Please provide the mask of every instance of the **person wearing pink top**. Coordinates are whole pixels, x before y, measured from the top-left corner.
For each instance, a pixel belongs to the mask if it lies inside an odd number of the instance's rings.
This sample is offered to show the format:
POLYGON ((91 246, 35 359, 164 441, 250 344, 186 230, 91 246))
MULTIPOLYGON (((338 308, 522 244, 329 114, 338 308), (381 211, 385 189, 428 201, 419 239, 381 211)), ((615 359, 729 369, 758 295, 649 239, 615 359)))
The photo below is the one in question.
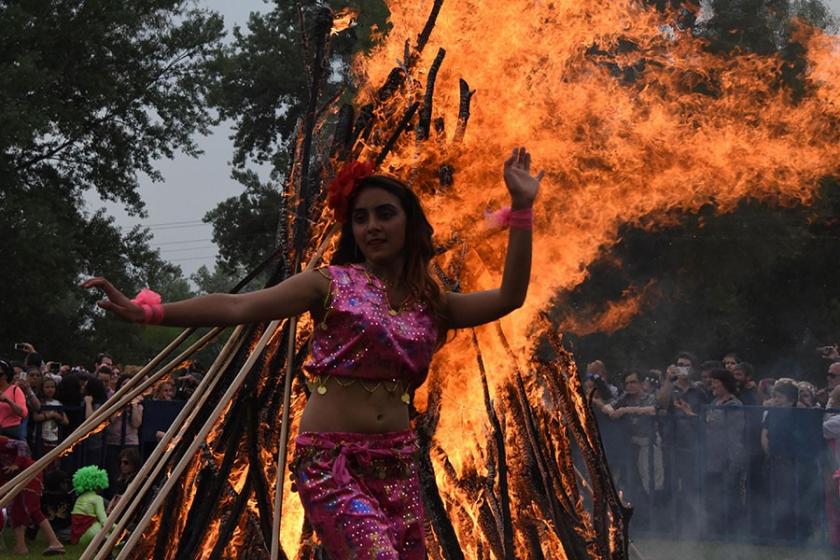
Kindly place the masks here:
POLYGON ((15 371, 6 360, 0 360, 0 435, 18 440, 23 438, 20 427, 21 423, 28 413, 24 391, 14 382, 15 371))
POLYGON ((498 319, 523 305, 530 280, 532 245, 532 209, 543 174, 531 175, 531 154, 518 147, 504 163, 504 176, 512 207, 496 214, 499 222, 510 226, 507 253, 501 283, 496 289, 472 293, 445 293, 433 276, 429 266, 433 255, 432 228, 412 188, 394 177, 372 174, 372 165, 355 161, 345 165, 329 186, 328 204, 343 229, 329 267, 301 272, 270 288, 244 294, 212 294, 162 306, 154 293, 131 300, 103 278, 89 279, 82 287, 102 289, 107 297, 98 304, 128 321, 180 326, 235 325, 289 317, 309 312, 315 325, 310 359, 306 364, 311 394, 302 414, 291 470, 307 517, 332 560, 363 558, 418 560, 425 557, 423 514, 418 471, 418 444, 410 428, 409 408, 414 390, 425 380, 433 352, 445 342, 447 330, 473 327, 498 319))

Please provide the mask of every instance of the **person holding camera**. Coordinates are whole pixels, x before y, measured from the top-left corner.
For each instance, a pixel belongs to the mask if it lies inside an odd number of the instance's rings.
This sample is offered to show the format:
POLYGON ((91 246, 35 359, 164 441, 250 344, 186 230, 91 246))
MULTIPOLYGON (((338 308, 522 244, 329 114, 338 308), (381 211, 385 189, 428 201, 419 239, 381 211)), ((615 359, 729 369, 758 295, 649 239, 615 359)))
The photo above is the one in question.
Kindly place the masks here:
POLYGON ((24 440, 21 425, 28 412, 25 393, 14 381, 15 373, 11 365, 6 360, 0 360, 0 435, 17 440, 24 440))

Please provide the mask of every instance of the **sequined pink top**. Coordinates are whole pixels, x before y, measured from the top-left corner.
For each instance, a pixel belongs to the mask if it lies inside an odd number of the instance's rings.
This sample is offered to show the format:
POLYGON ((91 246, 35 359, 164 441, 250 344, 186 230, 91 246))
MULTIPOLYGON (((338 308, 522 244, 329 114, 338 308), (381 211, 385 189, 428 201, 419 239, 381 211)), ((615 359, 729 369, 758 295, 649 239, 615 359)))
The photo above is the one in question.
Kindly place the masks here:
POLYGON ((417 388, 425 380, 437 339, 437 328, 426 305, 412 302, 395 312, 391 309, 386 289, 381 280, 370 274, 360 265, 330 266, 328 270, 331 278, 330 299, 324 319, 316 325, 312 341, 310 358, 304 367, 309 374, 315 376, 337 376, 376 380, 402 380, 417 388))

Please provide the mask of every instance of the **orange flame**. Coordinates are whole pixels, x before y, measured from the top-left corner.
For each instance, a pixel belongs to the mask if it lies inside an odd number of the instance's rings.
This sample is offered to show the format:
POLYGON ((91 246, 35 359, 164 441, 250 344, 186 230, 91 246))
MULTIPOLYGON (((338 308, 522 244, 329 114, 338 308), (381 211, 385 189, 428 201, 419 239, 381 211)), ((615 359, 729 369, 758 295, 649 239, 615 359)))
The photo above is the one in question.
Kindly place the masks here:
MULTIPOLYGON (((501 162, 513 146, 527 145, 547 174, 536 209, 533 277, 526 306, 502 321, 501 334, 492 327, 477 328, 475 350, 468 336, 459 336, 435 358, 433 377, 443 383, 442 412, 438 427, 435 466, 442 495, 453 507, 453 523, 460 535, 476 534, 482 500, 466 500, 457 480, 483 469, 488 452, 487 415, 476 357, 478 350, 495 400, 516 369, 528 375, 534 320, 560 290, 571 289, 585 279, 587 266, 616 242, 619 228, 626 223, 654 229, 672 219, 675 211, 693 212, 710 203, 720 212, 732 211, 745 197, 780 205, 809 204, 817 194, 819 178, 836 173, 840 159, 840 82, 838 38, 804 27, 799 38, 807 49, 807 96, 798 100, 776 85, 785 63, 780 58, 745 54, 716 55, 706 51, 704 42, 673 24, 672 14, 658 12, 635 2, 554 2, 470 0, 446 0, 432 36, 401 92, 375 110, 391 123, 413 102, 423 102, 424 84, 435 59, 445 48, 445 59, 438 73, 432 119, 442 118, 446 128, 422 144, 406 133, 386 160, 383 168, 414 184, 436 229, 438 242, 464 249, 461 285, 466 291, 498 286, 507 235, 486 231, 481 217, 486 208, 506 205, 507 195, 501 180, 501 162), (466 135, 460 140, 454 122, 459 113, 461 77, 476 91, 466 135), (437 172, 444 164, 454 169, 454 187, 440 184, 437 172), (499 337, 505 337, 513 347, 509 352, 499 337)), ((390 0, 392 31, 378 49, 355 64, 365 88, 356 103, 376 103, 375 89, 385 82, 396 61, 405 59, 405 43, 425 26, 433 1, 390 0)), ((629 322, 652 288, 634 289, 590 319, 589 331, 617 329, 629 322)), ((564 378, 569 388, 554 394, 583 419, 589 414, 571 362, 564 378)), ((583 500, 573 473, 563 473, 562 486, 580 508, 583 500)), ((363 149, 362 159, 378 154, 383 141, 373 137, 363 149)), ((443 268, 458 260, 457 249, 439 260, 443 268)), ((561 548, 549 545, 546 555, 560 558, 561 548)), ((585 514, 581 535, 594 534, 585 514)), ((568 319, 567 326, 582 327, 581 318, 568 319)), ((421 391, 417 403, 426 404, 428 395, 421 391)), ((596 436, 585 426, 590 445, 596 436)), ((479 546, 467 538, 462 546, 479 546)))
POLYGON ((336 35, 356 25, 358 17, 358 11, 351 8, 345 8, 335 13, 333 17, 333 23, 331 31, 331 35, 336 35))

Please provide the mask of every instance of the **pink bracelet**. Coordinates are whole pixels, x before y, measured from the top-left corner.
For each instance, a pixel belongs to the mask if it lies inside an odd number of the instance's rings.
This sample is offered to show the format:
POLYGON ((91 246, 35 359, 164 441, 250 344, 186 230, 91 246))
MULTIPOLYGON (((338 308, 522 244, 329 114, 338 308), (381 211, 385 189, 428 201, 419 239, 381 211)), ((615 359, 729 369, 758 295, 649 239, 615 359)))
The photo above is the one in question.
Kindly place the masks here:
POLYGON ((530 208, 519 210, 512 210, 509 206, 492 213, 486 213, 486 217, 491 227, 509 227, 513 229, 531 230, 533 227, 533 210, 530 208))
POLYGON ((161 296, 155 292, 147 288, 143 288, 131 302, 140 306, 144 314, 143 324, 158 325, 164 320, 164 310, 161 296))
POLYGON ((512 229, 533 230, 533 211, 531 207, 526 209, 511 211, 510 216, 509 224, 512 229))

